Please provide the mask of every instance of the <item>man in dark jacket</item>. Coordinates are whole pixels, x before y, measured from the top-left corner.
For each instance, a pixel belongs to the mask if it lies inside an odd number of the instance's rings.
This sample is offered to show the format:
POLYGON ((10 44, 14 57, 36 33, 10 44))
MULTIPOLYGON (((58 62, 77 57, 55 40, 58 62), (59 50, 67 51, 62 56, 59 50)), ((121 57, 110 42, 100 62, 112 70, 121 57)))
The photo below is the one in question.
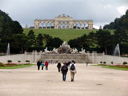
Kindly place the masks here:
POLYGON ((61 63, 60 62, 57 64, 58 72, 60 72, 61 67, 61 63))
POLYGON ((38 70, 40 70, 40 66, 42 62, 40 61, 37 62, 38 70))
POLYGON ((61 68, 62 75, 63 81, 66 81, 66 75, 68 71, 68 68, 66 64, 64 64, 61 68))

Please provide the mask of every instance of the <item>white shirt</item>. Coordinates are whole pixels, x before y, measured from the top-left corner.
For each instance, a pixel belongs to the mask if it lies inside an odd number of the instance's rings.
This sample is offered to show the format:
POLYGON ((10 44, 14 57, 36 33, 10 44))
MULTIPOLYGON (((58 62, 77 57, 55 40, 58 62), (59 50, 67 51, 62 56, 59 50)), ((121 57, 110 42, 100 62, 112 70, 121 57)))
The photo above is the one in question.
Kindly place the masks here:
POLYGON ((69 70, 71 68, 72 64, 74 64, 75 68, 75 70, 70 70, 70 72, 72 72, 76 73, 76 64, 75 63, 70 63, 69 70))

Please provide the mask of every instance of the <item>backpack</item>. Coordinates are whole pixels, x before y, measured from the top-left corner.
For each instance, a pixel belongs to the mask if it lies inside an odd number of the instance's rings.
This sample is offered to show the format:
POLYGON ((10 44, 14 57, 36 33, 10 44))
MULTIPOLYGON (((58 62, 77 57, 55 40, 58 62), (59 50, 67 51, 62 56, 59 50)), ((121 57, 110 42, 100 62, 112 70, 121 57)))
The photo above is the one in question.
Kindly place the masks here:
POLYGON ((67 71, 67 67, 65 66, 64 65, 62 69, 65 73, 67 71))
POLYGON ((70 70, 75 70, 75 67, 73 63, 70 68, 70 70))

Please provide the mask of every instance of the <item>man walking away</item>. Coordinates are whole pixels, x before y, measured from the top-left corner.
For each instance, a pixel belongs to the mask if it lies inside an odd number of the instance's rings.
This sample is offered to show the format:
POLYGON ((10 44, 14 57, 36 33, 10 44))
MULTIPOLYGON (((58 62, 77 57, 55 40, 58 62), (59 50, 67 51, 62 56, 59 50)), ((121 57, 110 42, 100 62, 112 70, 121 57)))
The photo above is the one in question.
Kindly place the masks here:
POLYGON ((66 81, 66 75, 68 71, 68 68, 65 63, 61 68, 62 75, 63 81, 66 81))
POLYGON ((59 73, 61 68, 61 63, 59 62, 57 66, 58 70, 59 73))
POLYGON ((71 78, 71 82, 75 81, 74 80, 74 77, 76 72, 76 68, 75 61, 72 60, 72 64, 71 62, 69 69, 70 67, 71 78))
POLYGON ((47 71, 48 69, 48 62, 46 60, 45 65, 47 71))
POLYGON ((38 70, 40 70, 41 61, 39 61, 37 62, 38 70))

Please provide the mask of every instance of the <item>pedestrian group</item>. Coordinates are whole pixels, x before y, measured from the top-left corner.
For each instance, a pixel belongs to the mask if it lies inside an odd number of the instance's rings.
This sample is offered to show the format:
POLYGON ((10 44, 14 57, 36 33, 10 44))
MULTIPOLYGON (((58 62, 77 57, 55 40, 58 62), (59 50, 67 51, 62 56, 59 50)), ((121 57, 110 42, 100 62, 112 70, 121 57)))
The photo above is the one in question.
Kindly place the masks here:
MULTIPOLYGON (((76 63, 73 59, 72 62, 69 62, 65 63, 67 62, 63 63, 63 65, 62 67, 60 62, 59 61, 57 65, 58 71, 59 72, 63 73, 62 74, 62 80, 65 81, 66 81, 66 77, 68 70, 70 71, 71 75, 71 82, 75 81, 74 80, 75 75, 77 71, 76 70, 76 64, 74 63, 76 63)), ((42 61, 39 61, 37 62, 38 70, 40 70, 40 66, 42 66, 42 71, 44 67, 45 65, 45 69, 48 70, 48 67, 49 63, 47 60, 44 64, 42 61)))
POLYGON ((42 61, 39 61, 37 62, 38 70, 40 70, 40 66, 42 66, 42 71, 44 67, 45 65, 45 69, 48 70, 48 64, 49 64, 47 60, 44 64, 42 61))

